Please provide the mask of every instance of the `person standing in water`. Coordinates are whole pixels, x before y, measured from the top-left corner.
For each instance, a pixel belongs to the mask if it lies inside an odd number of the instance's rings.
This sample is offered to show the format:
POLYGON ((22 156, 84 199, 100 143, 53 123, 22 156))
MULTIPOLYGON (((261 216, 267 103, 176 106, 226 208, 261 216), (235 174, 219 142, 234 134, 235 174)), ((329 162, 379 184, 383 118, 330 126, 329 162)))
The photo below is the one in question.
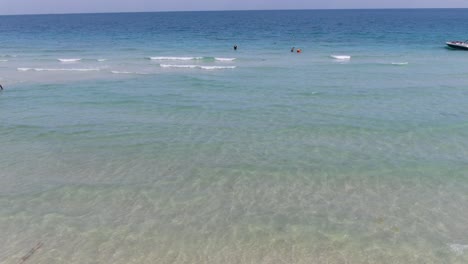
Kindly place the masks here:
POLYGON ((235 52, 238 48, 239 47, 235 44, 233 48, 234 48, 235 52))
POLYGON ((0 90, 3 90, 3 87, 0 83, 0 90))
POLYGON ((292 47, 291 49, 291 53, 293 53, 295 49, 295 47, 292 47))

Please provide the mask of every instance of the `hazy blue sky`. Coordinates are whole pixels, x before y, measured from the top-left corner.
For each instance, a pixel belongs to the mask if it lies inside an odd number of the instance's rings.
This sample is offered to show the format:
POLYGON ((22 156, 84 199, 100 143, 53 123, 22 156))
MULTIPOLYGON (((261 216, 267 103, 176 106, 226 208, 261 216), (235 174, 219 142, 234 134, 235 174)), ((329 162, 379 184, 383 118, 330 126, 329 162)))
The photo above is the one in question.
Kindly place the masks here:
POLYGON ((213 10, 250 9, 317 9, 340 8, 403 8, 458 7, 468 7, 468 0, 0 0, 0 14, 51 13, 71 13, 94 12, 123 12, 146 11, 213 10))

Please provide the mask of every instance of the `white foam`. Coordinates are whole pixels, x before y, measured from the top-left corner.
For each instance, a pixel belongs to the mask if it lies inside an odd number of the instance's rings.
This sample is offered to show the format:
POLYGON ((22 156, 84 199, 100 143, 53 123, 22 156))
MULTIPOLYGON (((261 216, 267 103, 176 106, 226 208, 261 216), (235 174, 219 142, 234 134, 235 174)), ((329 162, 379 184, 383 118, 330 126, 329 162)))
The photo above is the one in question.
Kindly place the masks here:
POLYGON ((237 59, 235 58, 221 58, 215 57, 215 60, 218 61, 233 61, 237 59))
POLYGON ((98 71, 101 69, 93 68, 72 68, 68 69, 58 68, 17 68, 18 71, 39 71, 37 72, 46 71, 78 71, 82 72, 93 71, 98 71))
POLYGON ((338 60, 350 60, 351 58, 351 56, 347 55, 331 55, 330 57, 335 59, 338 60))
POLYGON ((235 66, 211 66, 193 65, 178 65, 164 64, 160 64, 160 67, 165 68, 190 68, 192 69, 197 68, 207 70, 211 70, 228 69, 234 69, 237 67, 235 66))
POLYGON ((102 62, 107 61, 107 59, 97 59, 98 62, 102 62))
POLYGON ((464 254, 464 252, 468 250, 468 245, 454 244, 449 244, 450 250, 457 255, 460 256, 464 254))
POLYGON ((58 61, 68 63, 72 62, 76 62, 81 61, 81 58, 77 58, 61 59, 59 57, 58 61))
POLYGON ((391 65, 401 66, 405 65, 408 65, 410 63, 406 62, 392 62, 391 65))
POLYGON ((8 62, 8 60, 0 60, 0 62, 8 62))
POLYGON ((111 73, 116 74, 129 74, 142 75, 146 75, 151 73, 132 72, 126 71, 111 71, 111 73))
POLYGON ((200 66, 197 65, 176 65, 164 64, 160 64, 160 67, 165 68, 196 68, 200 66))
POLYGON ((200 66, 201 69, 209 70, 213 70, 228 69, 234 69, 237 67, 235 66, 200 66))
POLYGON ((122 71, 111 71, 111 73, 116 74, 131 74, 134 72, 122 71))
POLYGON ((151 60, 176 60, 183 61, 196 60, 200 60, 204 58, 202 57, 150 57, 151 60))

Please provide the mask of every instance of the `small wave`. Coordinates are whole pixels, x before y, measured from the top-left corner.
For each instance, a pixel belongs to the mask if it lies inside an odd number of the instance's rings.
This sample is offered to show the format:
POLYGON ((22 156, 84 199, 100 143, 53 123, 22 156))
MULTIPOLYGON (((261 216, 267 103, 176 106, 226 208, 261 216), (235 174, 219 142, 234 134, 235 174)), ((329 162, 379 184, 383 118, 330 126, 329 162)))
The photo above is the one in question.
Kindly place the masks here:
POLYGON ((134 72, 124 71, 111 71, 111 73, 116 74, 129 74, 142 75, 146 75, 150 73, 147 73, 134 72))
POLYGON ((98 62, 102 62, 107 61, 107 59, 97 59, 98 62))
POLYGON ((76 62, 81 61, 81 58, 76 58, 64 59, 60 59, 59 57, 58 61, 63 62, 76 62))
POLYGON ((135 74, 133 72, 123 71, 111 71, 111 73, 116 74, 135 74))
POLYGON ((8 62, 8 60, 2 60, 4 59, 0 60, 0 62, 8 62))
POLYGON ((165 68, 196 68, 200 66, 197 65, 174 65, 164 64, 160 64, 160 67, 165 68))
POLYGON ((201 69, 210 70, 226 69, 234 69, 237 67, 235 66, 200 66, 201 69))
POLYGON ((173 61, 188 61, 195 60, 214 61, 221 61, 225 62, 232 61, 236 60, 236 58, 232 58, 212 57, 149 57, 150 60, 157 60, 164 61, 162 60, 173 61))
POLYGON ((410 63, 406 62, 392 62, 391 65, 400 66, 408 65, 410 63))
POLYGON ((235 58, 221 58, 215 57, 215 60, 218 61, 233 61, 237 59, 235 58))
POLYGON ((193 65, 176 65, 164 64, 160 64, 160 67, 165 68, 190 68, 192 69, 197 68, 207 70, 211 70, 228 69, 234 69, 237 67, 235 66, 211 66, 193 65))
POLYGON ((351 58, 351 56, 347 55, 331 55, 330 57, 337 60, 350 60, 351 58))
POLYGON ((1 55, 0 53, 0 57, 7 58, 14 58, 18 56, 16 55, 11 55, 7 54, 1 55))
POLYGON ((204 58, 202 57, 149 57, 150 60, 178 60, 182 61, 197 60, 201 60, 204 58))
POLYGON ((81 68, 83 69, 77 68, 64 69, 62 68, 17 68, 18 71, 39 71, 37 72, 44 71, 78 71, 82 72, 91 71, 98 71, 101 69, 93 68, 81 68))

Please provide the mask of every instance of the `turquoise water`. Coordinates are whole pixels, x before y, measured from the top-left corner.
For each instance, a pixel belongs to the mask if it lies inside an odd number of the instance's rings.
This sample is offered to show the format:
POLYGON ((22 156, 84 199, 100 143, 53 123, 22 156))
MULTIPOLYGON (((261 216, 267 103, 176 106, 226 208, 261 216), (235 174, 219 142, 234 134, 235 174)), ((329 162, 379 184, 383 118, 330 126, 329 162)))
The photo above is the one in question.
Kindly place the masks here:
POLYGON ((26 261, 33 263, 465 263, 468 259, 468 109, 468 52, 447 50, 444 41, 467 38, 468 10, 354 10, 350 11, 282 11, 115 14, 38 16, 4 16, 0 25, 0 81, 6 88, 0 95, 0 238, 0 263, 17 263, 40 241, 44 245, 26 261), (289 53, 292 46, 303 49, 303 54, 289 53), (349 59, 337 59, 332 56, 349 56, 349 59), (232 49, 233 44, 240 46, 236 53, 232 49))

